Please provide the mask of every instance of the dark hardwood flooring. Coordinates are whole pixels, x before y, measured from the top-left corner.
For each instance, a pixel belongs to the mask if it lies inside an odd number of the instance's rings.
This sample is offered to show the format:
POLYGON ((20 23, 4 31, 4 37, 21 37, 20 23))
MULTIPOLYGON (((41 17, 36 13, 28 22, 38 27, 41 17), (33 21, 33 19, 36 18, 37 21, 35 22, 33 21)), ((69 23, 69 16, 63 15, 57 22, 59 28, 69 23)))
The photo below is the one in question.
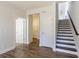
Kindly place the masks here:
POLYGON ((77 58, 77 56, 69 54, 57 52, 53 52, 51 48, 45 47, 41 47, 37 46, 40 45, 38 44, 39 41, 35 39, 36 40, 29 45, 24 44, 20 44, 16 45, 16 48, 12 50, 2 54, 0 54, 0 58, 77 58), (36 43, 34 43, 35 41, 36 43), (38 45, 36 45, 37 43, 38 45), (38 42, 37 42, 37 41, 38 41, 38 42))

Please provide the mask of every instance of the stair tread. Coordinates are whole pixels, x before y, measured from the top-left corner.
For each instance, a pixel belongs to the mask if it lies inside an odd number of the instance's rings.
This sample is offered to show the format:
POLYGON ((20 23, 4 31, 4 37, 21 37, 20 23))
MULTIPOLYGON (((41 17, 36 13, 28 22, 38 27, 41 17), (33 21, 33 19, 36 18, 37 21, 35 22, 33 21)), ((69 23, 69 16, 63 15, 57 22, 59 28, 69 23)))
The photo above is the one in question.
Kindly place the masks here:
POLYGON ((63 34, 57 33, 57 35, 64 35, 69 36, 73 36, 73 34, 67 34, 61 33, 63 34))
POLYGON ((66 31, 64 30, 68 31, 66 30, 73 31, 71 29, 57 29, 60 30, 66 31))
POLYGON ((67 29, 58 29, 58 31, 71 31, 73 30, 67 29))
POLYGON ((72 34, 72 32, 67 33, 69 32, 58 32, 56 33, 67 34, 72 34))
POLYGON ((57 48, 56 51, 59 52, 57 51, 66 53, 70 54, 77 55, 77 52, 73 51, 65 50, 66 49, 61 49, 57 48))
POLYGON ((58 35, 56 36, 60 36, 63 37, 61 36, 66 37, 74 37, 71 35, 58 35))
POLYGON ((72 31, 57 31, 60 32, 65 32, 72 33, 72 31))
POLYGON ((57 28, 71 28, 69 27, 63 27, 65 26, 61 27, 60 26, 57 28))
POLYGON ((57 40, 65 40, 70 41, 74 41, 74 39, 67 39, 61 38, 57 38, 57 40))
POLYGON ((66 26, 62 25, 64 26, 58 26, 61 27, 69 27, 71 26, 66 26))
POLYGON ((75 44, 73 43, 61 42, 56 41, 56 43, 62 44, 69 45, 75 46, 75 44))
POLYGON ((71 29, 69 28, 57 28, 60 29, 71 29))
POLYGON ((60 46, 64 47, 62 46, 71 48, 75 48, 77 47, 70 45, 65 45, 56 43, 58 44, 55 45, 60 46))
POLYGON ((64 40, 55 40, 58 42, 69 43, 74 43, 74 41, 70 41, 64 40))
POLYGON ((58 48, 68 50, 77 52, 78 51, 74 48, 72 48, 66 47, 56 46, 56 48, 58 48))
POLYGON ((69 39, 73 39, 73 37, 67 37, 61 36, 57 36, 57 38, 62 38, 69 39))
POLYGON ((69 37, 74 37, 71 35, 56 35, 58 36, 69 37))

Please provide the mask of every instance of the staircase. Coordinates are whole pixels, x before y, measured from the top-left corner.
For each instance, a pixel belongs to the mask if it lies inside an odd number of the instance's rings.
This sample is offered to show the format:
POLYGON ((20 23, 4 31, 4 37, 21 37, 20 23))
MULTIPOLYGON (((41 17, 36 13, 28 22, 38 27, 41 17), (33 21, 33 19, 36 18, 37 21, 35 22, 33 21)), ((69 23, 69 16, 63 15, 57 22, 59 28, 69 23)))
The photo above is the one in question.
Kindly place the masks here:
POLYGON ((75 42, 73 38, 72 30, 70 26, 70 24, 68 20, 59 20, 58 27, 57 35, 56 44, 56 51, 67 53, 77 55, 77 52, 75 42))

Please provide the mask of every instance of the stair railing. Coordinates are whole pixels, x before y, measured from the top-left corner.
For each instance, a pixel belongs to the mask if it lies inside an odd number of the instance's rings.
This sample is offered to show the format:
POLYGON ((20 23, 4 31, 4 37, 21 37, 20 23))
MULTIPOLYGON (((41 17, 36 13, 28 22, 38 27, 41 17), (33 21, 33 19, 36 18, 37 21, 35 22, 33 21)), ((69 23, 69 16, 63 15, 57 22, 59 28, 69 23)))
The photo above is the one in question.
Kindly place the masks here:
POLYGON ((72 19, 68 11, 68 15, 72 24, 74 30, 76 35, 79 35, 79 33, 77 31, 72 19))

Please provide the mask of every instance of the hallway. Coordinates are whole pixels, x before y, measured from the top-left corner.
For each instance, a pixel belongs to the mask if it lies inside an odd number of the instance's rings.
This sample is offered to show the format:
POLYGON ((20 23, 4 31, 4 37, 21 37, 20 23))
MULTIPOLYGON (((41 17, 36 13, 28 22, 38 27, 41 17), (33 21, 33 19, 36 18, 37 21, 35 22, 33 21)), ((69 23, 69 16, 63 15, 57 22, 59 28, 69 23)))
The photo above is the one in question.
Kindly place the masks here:
POLYGON ((69 58, 75 58, 79 57, 79 2, 74 1, 76 2, 70 1, 71 2, 65 1, 60 1, 62 2, 56 1, 20 1, 9 1, 1 2, 0 0, 0 58, 69 58))

